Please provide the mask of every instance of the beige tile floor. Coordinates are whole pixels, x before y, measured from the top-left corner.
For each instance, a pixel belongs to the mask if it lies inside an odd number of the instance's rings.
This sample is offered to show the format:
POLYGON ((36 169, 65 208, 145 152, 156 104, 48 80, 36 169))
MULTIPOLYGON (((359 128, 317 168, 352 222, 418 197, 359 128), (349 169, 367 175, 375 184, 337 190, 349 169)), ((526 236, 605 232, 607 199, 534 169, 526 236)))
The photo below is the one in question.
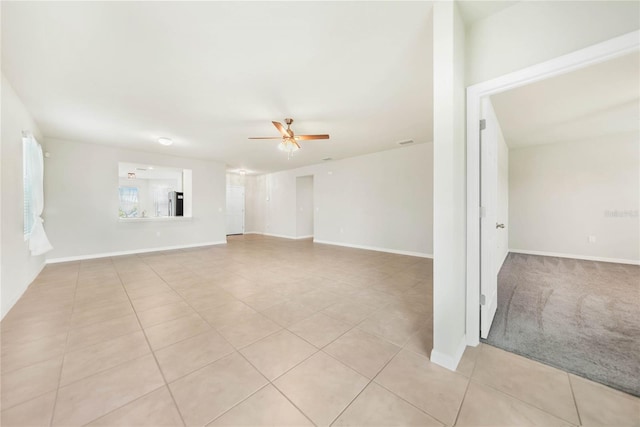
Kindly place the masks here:
POLYGON ((427 359, 432 343, 432 262, 425 259, 255 236, 231 237, 225 246, 111 258, 47 266, 2 322, 1 426, 149 425, 275 426, 334 425, 338 426, 443 425, 640 425, 640 399, 486 345, 467 349, 456 373, 433 364, 427 359))

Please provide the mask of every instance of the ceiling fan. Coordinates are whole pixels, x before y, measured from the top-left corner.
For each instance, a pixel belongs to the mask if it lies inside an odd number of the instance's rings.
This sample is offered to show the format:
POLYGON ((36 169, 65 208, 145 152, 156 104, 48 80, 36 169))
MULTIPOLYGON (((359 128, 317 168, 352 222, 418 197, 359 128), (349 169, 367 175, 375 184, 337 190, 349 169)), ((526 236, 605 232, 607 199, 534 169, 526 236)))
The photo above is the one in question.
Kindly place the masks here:
POLYGON ((289 157, 294 152, 301 148, 298 141, 303 140, 309 140, 328 139, 331 137, 327 134, 307 135, 295 135, 290 126, 293 122, 293 118, 285 118, 286 128, 279 122, 272 121, 273 125, 277 128, 281 135, 278 137, 249 137, 249 139, 282 139, 278 147, 281 150, 287 152, 289 157))

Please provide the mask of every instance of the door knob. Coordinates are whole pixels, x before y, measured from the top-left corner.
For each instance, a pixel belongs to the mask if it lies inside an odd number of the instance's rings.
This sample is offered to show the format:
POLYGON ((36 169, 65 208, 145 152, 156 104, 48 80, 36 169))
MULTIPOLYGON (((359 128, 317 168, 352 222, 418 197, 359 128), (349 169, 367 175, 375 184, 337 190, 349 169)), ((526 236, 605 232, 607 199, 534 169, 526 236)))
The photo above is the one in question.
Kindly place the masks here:
POLYGON ((496 229, 500 228, 503 229, 505 228, 505 225, 503 224, 496 223, 496 229))

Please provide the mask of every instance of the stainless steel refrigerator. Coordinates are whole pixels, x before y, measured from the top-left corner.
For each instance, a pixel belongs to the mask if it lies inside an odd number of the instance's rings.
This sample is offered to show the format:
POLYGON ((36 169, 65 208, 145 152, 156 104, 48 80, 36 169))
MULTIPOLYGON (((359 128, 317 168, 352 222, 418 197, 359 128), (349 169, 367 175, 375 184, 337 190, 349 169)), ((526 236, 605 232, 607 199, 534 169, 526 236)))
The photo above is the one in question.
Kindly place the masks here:
POLYGON ((183 216, 183 212, 184 212, 183 208, 184 196, 183 192, 172 191, 168 193, 169 198, 169 202, 168 209, 169 209, 168 216, 183 216))

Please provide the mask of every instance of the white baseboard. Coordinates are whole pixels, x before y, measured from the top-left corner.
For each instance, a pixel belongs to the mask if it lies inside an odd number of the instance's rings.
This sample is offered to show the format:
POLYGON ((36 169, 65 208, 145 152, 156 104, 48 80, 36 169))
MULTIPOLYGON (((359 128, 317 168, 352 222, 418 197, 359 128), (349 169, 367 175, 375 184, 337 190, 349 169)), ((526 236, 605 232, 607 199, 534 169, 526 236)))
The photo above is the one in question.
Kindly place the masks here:
POLYGON ((270 237, 282 238, 286 239, 293 240, 296 238, 291 236, 278 234, 266 233, 261 233, 262 235, 270 237))
POLYGON ((251 231, 253 232, 246 232, 243 234, 251 234, 262 235, 272 237, 288 239, 293 240, 297 240, 313 238, 315 236, 311 235, 301 236, 295 237, 286 235, 267 233, 255 231, 251 231))
POLYGON ((371 246, 350 244, 346 243, 318 240, 314 240, 314 243, 324 244, 338 246, 375 251, 389 253, 419 257, 424 258, 433 258, 433 255, 425 253, 419 252, 408 251, 377 247, 371 246))
POLYGON ((636 265, 640 265, 640 260, 635 260, 614 258, 598 257, 594 256, 559 253, 540 251, 534 251, 519 249, 509 249, 509 252, 523 254, 544 256, 566 258, 594 261, 613 263, 636 265))
POLYGON ((227 244, 226 240, 223 241, 209 242, 185 245, 180 245, 160 247, 140 249, 133 250, 112 252, 66 257, 47 259, 45 263, 50 264, 65 262, 85 260, 102 258, 137 254, 172 250, 185 249, 216 245, 227 244))
POLYGON ((1 315, 0 320, 4 318, 5 316, 18 301, 23 295, 31 284, 43 270, 46 264, 44 261, 40 266, 28 279, 18 291, 10 298, 7 307, 3 306, 1 315))
POLYGON ((430 360, 435 363, 452 371, 455 371, 463 355, 466 348, 466 337, 467 336, 463 335, 454 354, 452 355, 446 354, 438 351, 434 349, 432 350, 430 360))

